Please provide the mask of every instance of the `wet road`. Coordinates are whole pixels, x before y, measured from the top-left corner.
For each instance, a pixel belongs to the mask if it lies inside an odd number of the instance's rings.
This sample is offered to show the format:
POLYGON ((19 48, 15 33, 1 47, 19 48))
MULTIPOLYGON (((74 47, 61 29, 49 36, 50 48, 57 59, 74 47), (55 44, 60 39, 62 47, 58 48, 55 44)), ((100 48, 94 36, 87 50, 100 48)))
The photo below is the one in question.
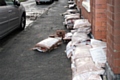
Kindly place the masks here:
POLYGON ((39 17, 45 12, 54 4, 55 4, 55 2, 53 3, 45 3, 37 5, 36 4, 35 0, 29 0, 25 2, 21 2, 21 4, 25 7, 26 11, 26 17, 27 15, 26 24, 26 29, 33 21, 34 23, 34 19, 35 20, 39 17))

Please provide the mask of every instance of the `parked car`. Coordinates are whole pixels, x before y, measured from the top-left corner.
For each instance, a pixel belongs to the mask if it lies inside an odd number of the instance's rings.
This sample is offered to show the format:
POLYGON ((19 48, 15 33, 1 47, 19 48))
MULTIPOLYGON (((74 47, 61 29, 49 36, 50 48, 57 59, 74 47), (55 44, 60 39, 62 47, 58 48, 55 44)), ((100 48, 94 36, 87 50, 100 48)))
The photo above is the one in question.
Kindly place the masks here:
POLYGON ((34 0, 36 1, 36 5, 43 3, 51 2, 50 3, 54 2, 54 0, 53 0, 34 0))
POLYGON ((25 27, 26 23, 26 13, 25 9, 20 3, 18 0, 0 0, 0 38, 1 38, 17 28, 20 28, 22 31, 25 27))

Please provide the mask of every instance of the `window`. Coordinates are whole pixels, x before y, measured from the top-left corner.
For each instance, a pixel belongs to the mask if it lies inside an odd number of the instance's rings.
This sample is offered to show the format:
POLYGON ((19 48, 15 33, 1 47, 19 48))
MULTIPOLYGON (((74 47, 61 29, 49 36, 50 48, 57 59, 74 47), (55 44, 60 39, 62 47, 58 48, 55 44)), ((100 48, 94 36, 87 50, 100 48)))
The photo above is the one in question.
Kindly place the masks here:
POLYGON ((90 11, 90 0, 83 0, 82 5, 89 13, 90 11))
POLYGON ((0 0, 0 6, 5 6, 6 4, 4 0, 0 0))
POLYGON ((13 0, 5 0, 6 4, 9 5, 14 5, 13 0))

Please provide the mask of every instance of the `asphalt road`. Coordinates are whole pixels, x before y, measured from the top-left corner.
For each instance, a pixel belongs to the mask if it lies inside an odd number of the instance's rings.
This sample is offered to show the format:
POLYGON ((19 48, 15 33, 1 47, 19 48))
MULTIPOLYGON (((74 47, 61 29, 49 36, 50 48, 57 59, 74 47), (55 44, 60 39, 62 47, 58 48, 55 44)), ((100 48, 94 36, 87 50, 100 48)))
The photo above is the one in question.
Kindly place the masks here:
POLYGON ((31 48, 38 42, 46 38, 51 34, 54 34, 56 30, 60 29, 64 29, 62 22, 64 21, 63 16, 59 15, 67 10, 63 7, 67 5, 67 0, 60 0, 54 4, 49 10, 40 17, 31 25, 26 28, 26 30, 22 31, 16 30, 12 33, 4 38, 5 39, 0 40, 0 80, 72 80, 72 75, 70 66, 70 64, 71 66, 69 58, 68 60, 65 53, 64 52, 66 46, 67 45, 63 44, 56 49, 50 52, 45 53, 41 53, 37 51, 32 51, 31 48))

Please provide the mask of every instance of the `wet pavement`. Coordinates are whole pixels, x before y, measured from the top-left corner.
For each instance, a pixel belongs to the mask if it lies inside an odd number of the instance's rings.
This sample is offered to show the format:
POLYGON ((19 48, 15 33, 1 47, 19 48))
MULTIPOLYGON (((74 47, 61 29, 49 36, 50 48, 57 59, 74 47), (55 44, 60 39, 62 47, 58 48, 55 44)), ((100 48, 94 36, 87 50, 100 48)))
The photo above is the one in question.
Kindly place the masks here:
POLYGON ((67 5, 67 0, 59 0, 59 1, 46 11, 43 15, 38 18, 37 19, 33 24, 28 26, 24 31, 19 31, 17 30, 12 33, 3 39, 0 44, 0 80, 72 80, 72 75, 70 65, 70 60, 68 60, 65 53, 64 52, 66 46, 67 45, 63 44, 56 49, 50 52, 45 53, 41 53, 37 51, 32 51, 31 48, 38 42, 46 38, 51 34, 54 34, 56 30, 60 29, 64 29, 64 27, 62 24, 63 20, 63 16, 59 15, 67 10, 63 7, 67 5))
POLYGON ((25 7, 26 11, 26 19, 27 17, 26 22, 26 28, 34 22, 34 20, 35 20, 43 14, 45 13, 43 12, 45 12, 51 7, 53 7, 51 6, 55 4, 55 2, 53 3, 47 3, 36 5, 36 4, 35 0, 28 0, 24 2, 21 2, 21 4, 25 7))

